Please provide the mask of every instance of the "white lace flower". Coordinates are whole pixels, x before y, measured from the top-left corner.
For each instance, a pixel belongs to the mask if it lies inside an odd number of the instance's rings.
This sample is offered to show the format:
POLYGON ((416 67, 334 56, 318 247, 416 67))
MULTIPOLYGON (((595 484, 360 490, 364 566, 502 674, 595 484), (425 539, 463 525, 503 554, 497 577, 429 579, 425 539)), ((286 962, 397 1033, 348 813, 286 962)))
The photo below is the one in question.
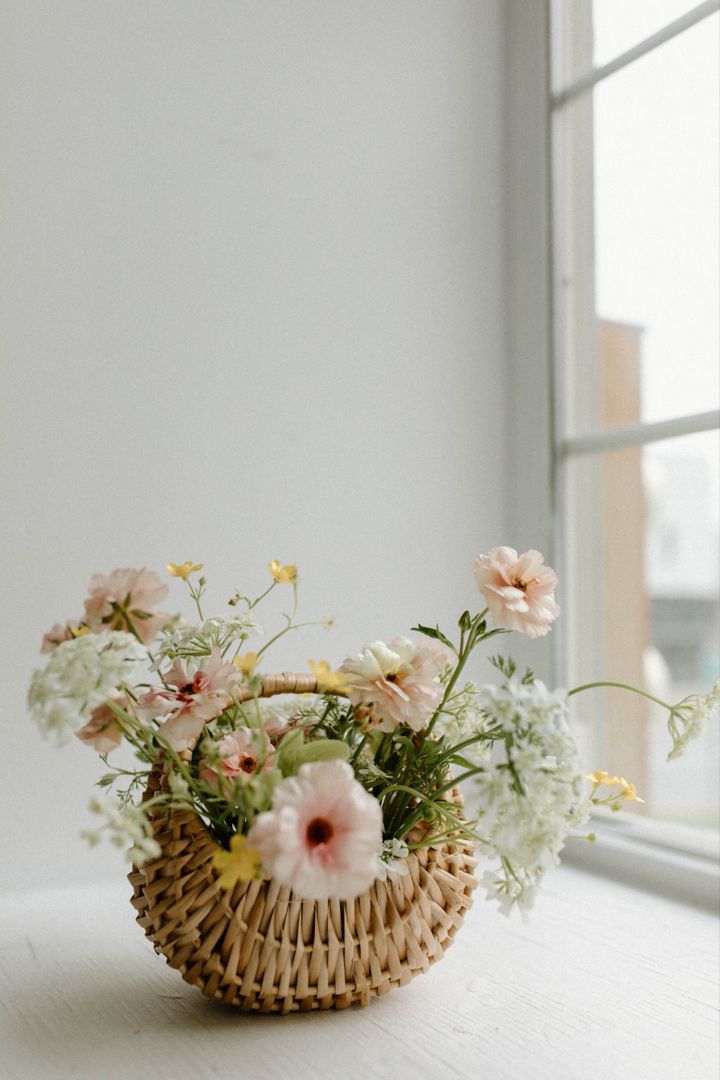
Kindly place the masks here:
POLYGON ((103 831, 114 846, 121 847, 130 844, 126 856, 134 866, 140 867, 151 859, 159 857, 162 849, 154 837, 152 827, 146 815, 141 808, 130 803, 122 808, 97 796, 93 796, 89 803, 90 812, 105 820, 95 829, 82 831, 81 836, 94 846, 98 843, 103 831))
POLYGON ((443 707, 435 726, 436 735, 445 737, 449 746, 457 746, 463 743, 467 743, 460 752, 462 756, 472 763, 478 765, 488 759, 489 753, 488 743, 481 740, 470 742, 468 741, 485 732, 488 726, 479 698, 475 684, 468 682, 459 693, 453 694, 443 707))
POLYGON ((515 906, 527 910, 546 871, 559 862, 559 855, 571 830, 581 827, 589 817, 591 804, 581 767, 577 743, 569 727, 566 694, 562 691, 550 691, 540 682, 524 684, 512 680, 504 687, 487 686, 479 692, 488 725, 500 728, 505 737, 495 743, 491 759, 477 779, 479 806, 478 830, 489 853, 499 860, 499 867, 488 872, 483 879, 489 898, 497 900, 505 913, 515 906))
POLYGON ((704 695, 691 695, 685 698, 672 709, 668 726, 674 744, 667 756, 668 761, 679 758, 684 753, 688 743, 698 737, 702 732, 708 719, 714 714, 720 703, 720 680, 717 680, 709 692, 704 695))
POLYGON ((156 651, 158 658, 156 667, 165 659, 208 655, 214 647, 224 650, 232 643, 243 643, 251 634, 262 635, 263 629, 249 613, 239 613, 228 616, 218 616, 206 619, 200 626, 182 626, 162 636, 156 651))
POLYGON ((36 670, 33 674, 28 694, 28 708, 44 735, 54 736, 58 742, 66 741, 70 732, 84 723, 93 709, 110 697, 119 686, 137 681, 139 664, 147 663, 148 657, 145 648, 130 634, 118 630, 97 634, 86 634, 61 644, 52 653, 45 668, 36 670))
POLYGON ((377 878, 382 881, 388 880, 395 880, 399 877, 407 875, 409 871, 406 860, 409 853, 409 848, 405 842, 396 838, 392 838, 383 842, 378 857, 377 878))

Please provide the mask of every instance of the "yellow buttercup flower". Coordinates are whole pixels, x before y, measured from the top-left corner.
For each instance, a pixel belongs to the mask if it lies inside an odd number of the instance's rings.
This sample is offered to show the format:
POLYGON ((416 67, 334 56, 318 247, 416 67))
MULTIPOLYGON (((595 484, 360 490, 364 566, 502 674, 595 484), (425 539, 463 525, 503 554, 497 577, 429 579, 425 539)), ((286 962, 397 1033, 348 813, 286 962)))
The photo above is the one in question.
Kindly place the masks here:
POLYGON ((295 564, 282 565, 279 560, 273 560, 268 564, 268 569, 271 575, 277 583, 286 584, 295 584, 297 581, 298 570, 295 564))
POLYGON ((636 786, 630 782, 621 777, 620 782, 622 790, 618 794, 618 798, 628 801, 636 801, 642 803, 645 801, 638 796, 636 786))
POLYGON ((613 811, 620 809, 621 801, 636 801, 640 803, 644 803, 643 799, 638 796, 636 786, 622 777, 613 775, 601 770, 596 770, 585 777, 592 783, 595 789, 601 786, 617 787, 621 790, 610 793, 605 799, 594 799, 593 801, 599 805, 608 804, 613 811))
POLYGON ((258 656, 256 652, 250 651, 240 656, 236 656, 233 660, 234 665, 247 677, 252 675, 257 664, 258 656))
POLYGON ((318 686, 318 691, 322 693, 337 693, 341 694, 347 691, 349 684, 349 677, 345 673, 338 671, 334 671, 327 662, 323 660, 316 662, 310 659, 309 666, 316 678, 318 686))
POLYGON ((204 564, 195 564, 190 561, 187 561, 181 564, 167 563, 166 568, 170 576, 182 578, 186 582, 191 574, 204 568, 204 564))
POLYGON ((602 770, 598 770, 586 775, 586 779, 596 786, 605 785, 614 785, 619 784, 622 782, 620 777, 614 776, 602 770))
POLYGON ((218 883, 222 889, 232 889, 237 882, 257 879, 262 876, 262 865, 258 851, 254 848, 247 845, 246 837, 237 832, 231 839, 229 852, 219 847, 212 856, 212 865, 218 873, 218 883))

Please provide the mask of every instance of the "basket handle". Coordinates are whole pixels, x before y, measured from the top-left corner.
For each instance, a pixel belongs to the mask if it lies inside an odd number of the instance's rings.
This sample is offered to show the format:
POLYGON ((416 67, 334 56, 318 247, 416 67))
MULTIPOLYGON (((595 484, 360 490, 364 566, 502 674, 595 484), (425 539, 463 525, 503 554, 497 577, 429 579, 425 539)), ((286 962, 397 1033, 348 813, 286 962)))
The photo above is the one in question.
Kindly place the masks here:
MULTIPOLYGON (((305 673, 292 673, 285 672, 278 674, 271 674, 264 676, 258 697, 269 697, 281 694, 302 694, 319 692, 317 680, 314 675, 305 673)), ((249 690, 245 688, 238 696, 238 700, 242 702, 252 699, 255 695, 249 690)), ((331 691, 334 696, 346 697, 348 695, 343 691, 331 691)))

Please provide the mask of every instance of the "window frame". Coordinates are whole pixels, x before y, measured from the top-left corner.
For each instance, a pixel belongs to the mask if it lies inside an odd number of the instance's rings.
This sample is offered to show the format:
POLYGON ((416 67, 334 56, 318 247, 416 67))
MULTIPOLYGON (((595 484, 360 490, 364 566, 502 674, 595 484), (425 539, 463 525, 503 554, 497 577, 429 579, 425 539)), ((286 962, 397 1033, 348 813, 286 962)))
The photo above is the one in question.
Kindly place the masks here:
MULTIPOLYGON (((564 10, 571 10, 577 27, 577 11, 583 8, 591 18, 591 0, 545 0, 535 6, 512 0, 506 6, 506 188, 507 244, 506 287, 509 383, 506 491, 511 492, 507 514, 507 533, 521 543, 547 551, 563 582, 567 582, 565 474, 568 467, 577 457, 720 428, 720 409, 659 421, 570 435, 565 414, 567 363, 559 273, 562 245, 568 242, 557 155, 559 118, 567 104, 589 96, 598 83, 720 10, 720 0, 705 0, 606 64, 592 68, 562 87, 553 71, 553 55, 557 57, 564 10)), ((602 843, 569 845, 564 854, 571 861, 607 874, 613 872, 644 887, 705 905, 717 902, 720 868, 716 842, 691 830, 655 821, 613 820, 601 812, 592 825, 602 843)), ((548 637, 516 650, 519 660, 552 672, 554 683, 567 685, 568 640, 560 619, 548 637)), ((594 301, 592 221, 589 235, 581 238, 586 294, 594 301)))

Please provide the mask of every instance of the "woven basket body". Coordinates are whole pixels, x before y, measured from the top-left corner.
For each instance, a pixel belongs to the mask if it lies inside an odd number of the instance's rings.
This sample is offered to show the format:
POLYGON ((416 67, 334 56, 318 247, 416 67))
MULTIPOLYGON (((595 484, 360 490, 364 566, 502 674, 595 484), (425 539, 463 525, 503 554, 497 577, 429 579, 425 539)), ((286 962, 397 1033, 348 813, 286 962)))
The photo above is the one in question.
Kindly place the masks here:
MULTIPOLYGON (((283 1013, 345 1007, 353 1003, 368 1004, 371 998, 408 982, 440 958, 453 940, 473 899, 475 862, 470 844, 423 848, 407 857, 407 873, 385 882, 378 880, 355 900, 311 901, 296 897, 290 889, 272 880, 238 883, 231 892, 220 889, 211 861, 216 845, 202 821, 191 812, 183 811, 154 819, 154 830, 163 855, 130 875, 138 923, 167 962, 207 996, 246 1010, 283 1013)), ((288 692, 288 679, 294 679, 293 692, 316 690, 309 678, 284 676, 266 678, 264 693, 288 692)), ((160 762, 150 775, 149 793, 164 781, 160 762)))

